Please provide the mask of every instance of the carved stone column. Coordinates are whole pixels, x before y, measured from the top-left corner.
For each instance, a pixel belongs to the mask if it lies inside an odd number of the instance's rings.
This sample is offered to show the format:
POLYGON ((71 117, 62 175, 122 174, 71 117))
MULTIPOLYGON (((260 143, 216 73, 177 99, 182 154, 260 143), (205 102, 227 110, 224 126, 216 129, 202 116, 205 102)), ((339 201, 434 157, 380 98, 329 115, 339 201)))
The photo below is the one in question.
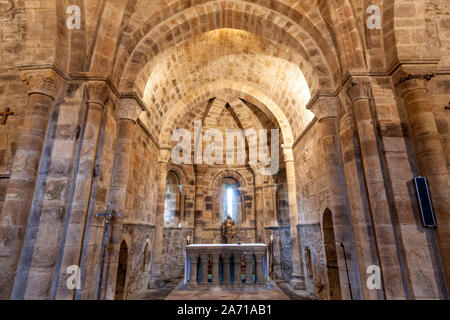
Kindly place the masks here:
POLYGON ((441 257, 444 267, 447 284, 450 288, 450 219, 449 211, 450 205, 450 194, 449 175, 447 170, 445 153, 441 142, 439 133, 428 94, 427 81, 431 79, 431 75, 405 75, 399 79, 397 86, 400 94, 403 99, 407 113, 412 140, 414 145, 414 149, 421 175, 427 178, 429 183, 430 192, 436 216, 437 224, 436 233, 440 249, 441 257))
POLYGON ((195 189, 195 203, 194 226, 194 243, 198 244, 202 242, 202 220, 203 212, 205 207, 204 200, 203 183, 204 185, 204 175, 207 169, 207 166, 201 165, 195 165, 194 167, 196 176, 195 189))
POLYGON ((242 274, 241 265, 241 260, 242 256, 240 252, 235 252, 237 253, 233 253, 234 274, 234 281, 233 285, 236 286, 240 286, 242 285, 241 272, 242 274))
POLYGON ((261 285, 262 285, 265 283, 263 265, 263 259, 265 255, 265 253, 263 252, 257 252, 256 254, 255 252, 256 260, 256 284, 261 285))
POLYGON ((230 265, 232 253, 226 252, 222 254, 223 264, 223 285, 230 285, 231 283, 231 279, 230 274, 231 276, 230 268, 231 270, 230 265))
POLYGON ((252 253, 245 253, 244 256, 245 262, 246 276, 245 274, 246 280, 245 284, 248 285, 253 284, 253 272, 254 258, 254 254, 252 253))
MULTIPOLYGON (((83 246, 84 237, 88 222, 87 217, 96 162, 98 145, 102 122, 102 117, 106 102, 110 93, 108 86, 105 82, 95 81, 84 84, 87 95, 87 115, 83 132, 81 149, 79 158, 80 168, 76 177, 74 194, 70 212, 67 234, 71 236, 64 243, 64 250, 62 258, 62 263, 59 273, 58 289, 56 294, 56 298, 61 299, 72 299, 74 295, 73 290, 67 290, 65 280, 67 267, 74 265, 80 266, 80 259, 83 246)), ((51 232, 55 227, 51 224, 40 224, 38 237, 45 237, 47 232, 51 232)), ((94 268, 94 261, 87 262, 92 271, 94 268)), ((41 257, 37 256, 33 258, 42 261, 41 257)), ((32 274, 30 274, 30 281, 33 281, 32 274)))
POLYGON ((377 146, 378 144, 371 111, 370 102, 370 83, 358 80, 353 82, 347 91, 352 103, 354 116, 357 128, 363 163, 365 178, 367 186, 369 201, 372 217, 374 224, 374 231, 379 252, 384 286, 387 299, 405 299, 405 291, 402 281, 401 260, 397 245, 397 240, 388 202, 388 198, 381 161, 377 146))
POLYGON ((190 275, 189 286, 197 286, 198 284, 198 255, 195 253, 189 253, 190 267, 190 275))
MULTIPOLYGON (((330 207, 333 217, 333 226, 337 242, 344 243, 347 253, 351 285, 353 292, 353 297, 357 299, 362 298, 361 293, 361 287, 359 271, 358 260, 352 226, 352 222, 348 200, 347 189, 341 152, 340 142, 337 119, 337 107, 338 103, 337 98, 331 97, 322 97, 311 107, 311 111, 315 114, 318 119, 318 135, 319 147, 323 153, 323 160, 319 163, 325 167, 330 195, 330 207)), ((344 290, 349 287, 347 276, 341 280, 344 290)), ((340 261, 340 267, 344 266, 346 262, 340 261)), ((336 252, 340 252, 341 248, 336 248, 336 252)), ((364 253, 360 252, 361 256, 364 253)))
POLYGON ((0 299, 9 299, 16 269, 27 224, 44 143, 50 117, 57 94, 62 84, 62 79, 52 70, 34 70, 32 71, 24 71, 22 75, 23 81, 29 86, 29 95, 27 109, 22 127, 20 129, 20 136, 18 140, 16 153, 11 171, 11 175, 6 193, 5 200, 0 217, 0 299))
POLYGON ((290 284, 295 290, 305 290, 306 288, 304 274, 303 260, 300 251, 301 250, 300 237, 297 226, 299 222, 298 212, 296 184, 295 167, 292 146, 290 145, 283 145, 284 159, 286 167, 286 171, 288 191, 289 210, 290 222, 290 229, 292 244, 293 268, 293 272, 290 284))
POLYGON ((201 256, 201 285, 206 286, 208 285, 208 270, 209 254, 207 253, 202 253, 201 256))
POLYGON ((108 275, 108 280, 105 298, 109 300, 114 299, 118 264, 119 260, 120 245, 122 240, 122 230, 124 221, 134 217, 130 217, 131 213, 127 209, 126 205, 127 197, 127 188, 132 172, 132 151, 138 119, 143 112, 142 107, 133 99, 119 100, 119 118, 117 143, 116 147, 111 192, 111 209, 120 213, 120 216, 113 219, 111 227, 111 243, 112 249, 104 272, 108 275))
POLYGON ((264 210, 263 187, 263 176, 259 173, 258 169, 255 174, 255 208, 256 230, 256 243, 264 243, 264 210))
POLYGON ((162 256, 163 235, 164 227, 164 215, 165 195, 167 182, 168 164, 170 157, 170 147, 166 146, 161 148, 159 156, 158 192, 158 198, 156 218, 155 220, 156 228, 153 255, 153 259, 150 283, 149 288, 158 288, 162 286, 161 264, 162 256))
POLYGON ((213 253, 211 254, 212 270, 212 285, 214 286, 218 286, 220 281, 219 267, 220 257, 220 253, 213 253))

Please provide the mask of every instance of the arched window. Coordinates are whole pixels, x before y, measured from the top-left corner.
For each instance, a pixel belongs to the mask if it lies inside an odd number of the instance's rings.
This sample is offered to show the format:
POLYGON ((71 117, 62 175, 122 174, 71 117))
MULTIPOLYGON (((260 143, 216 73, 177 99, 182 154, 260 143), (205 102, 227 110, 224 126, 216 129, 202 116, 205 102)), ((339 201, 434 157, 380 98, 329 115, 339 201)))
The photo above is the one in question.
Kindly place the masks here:
POLYGON ((164 215, 164 222, 166 226, 174 226, 178 225, 179 221, 179 202, 180 204, 179 196, 180 192, 179 187, 179 179, 175 173, 171 171, 168 173, 167 180, 165 196, 164 215))
POLYGON ((238 184, 234 179, 230 178, 226 178, 223 183, 221 187, 221 191, 222 199, 221 204, 222 220, 225 220, 229 215, 234 221, 239 222, 239 209, 240 199, 239 188, 238 184))

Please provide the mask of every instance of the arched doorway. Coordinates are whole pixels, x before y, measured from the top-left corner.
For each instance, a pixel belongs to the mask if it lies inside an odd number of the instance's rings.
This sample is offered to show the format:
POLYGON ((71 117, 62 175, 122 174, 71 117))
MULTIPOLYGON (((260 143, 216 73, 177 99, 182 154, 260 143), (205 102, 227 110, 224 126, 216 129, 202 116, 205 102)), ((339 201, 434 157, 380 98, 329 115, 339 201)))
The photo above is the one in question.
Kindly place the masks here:
POLYGON ((326 209, 323 216, 323 230, 324 244, 327 263, 327 270, 331 300, 341 300, 342 298, 338 264, 335 235, 333 224, 333 219, 331 211, 328 209, 326 209))
POLYGON ((125 293, 125 289, 127 270, 128 250, 127 245, 125 241, 122 241, 121 246, 120 244, 119 262, 117 271, 116 286, 115 296, 115 300, 124 300, 126 296, 125 293))

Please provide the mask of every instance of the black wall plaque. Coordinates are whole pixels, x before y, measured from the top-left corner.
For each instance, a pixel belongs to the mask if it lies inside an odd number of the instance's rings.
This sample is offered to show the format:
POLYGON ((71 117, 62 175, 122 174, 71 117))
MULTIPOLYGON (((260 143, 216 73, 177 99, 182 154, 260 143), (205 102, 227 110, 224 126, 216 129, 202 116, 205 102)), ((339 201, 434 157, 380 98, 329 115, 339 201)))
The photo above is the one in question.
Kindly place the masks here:
POLYGON ((416 190, 419 203, 422 217, 423 223, 425 227, 435 227, 437 226, 434 212, 432 204, 428 186, 427 179, 423 177, 414 177, 415 182, 416 190))

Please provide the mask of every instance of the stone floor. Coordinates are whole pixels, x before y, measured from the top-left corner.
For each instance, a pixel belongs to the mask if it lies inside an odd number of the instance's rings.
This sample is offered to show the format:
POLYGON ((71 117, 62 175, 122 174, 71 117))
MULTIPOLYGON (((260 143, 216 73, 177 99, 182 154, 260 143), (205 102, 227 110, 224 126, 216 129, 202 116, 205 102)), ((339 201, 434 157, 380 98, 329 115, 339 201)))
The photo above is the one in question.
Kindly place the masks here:
POLYGON ((239 290, 225 291, 220 289, 204 290, 200 289, 196 290, 189 289, 185 289, 181 280, 176 280, 165 284, 162 288, 154 290, 147 290, 134 297, 135 300, 312 300, 313 298, 304 292, 292 290, 287 282, 281 281, 272 282, 262 290, 253 289, 247 290, 239 290))

